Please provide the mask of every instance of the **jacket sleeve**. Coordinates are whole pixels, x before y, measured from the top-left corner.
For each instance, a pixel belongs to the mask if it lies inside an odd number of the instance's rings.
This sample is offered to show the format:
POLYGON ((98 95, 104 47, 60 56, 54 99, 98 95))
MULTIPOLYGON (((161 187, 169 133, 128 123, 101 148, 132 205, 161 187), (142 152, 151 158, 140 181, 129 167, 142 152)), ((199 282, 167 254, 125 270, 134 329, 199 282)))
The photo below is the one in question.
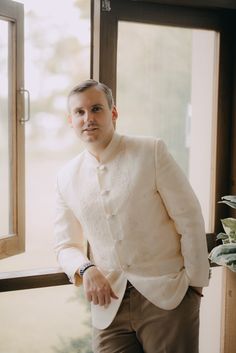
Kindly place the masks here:
POLYGON ((56 211, 54 227, 54 247, 57 257, 59 264, 67 275, 72 283, 78 285, 82 282, 80 276, 76 273, 79 267, 84 263, 89 261, 85 254, 85 242, 83 236, 82 228, 78 220, 73 213, 64 200, 59 189, 58 182, 57 180, 56 191, 56 211))
POLYGON ((178 234, 180 235, 181 249, 182 255, 184 259, 184 265, 186 274, 189 280, 189 285, 199 287, 207 286, 209 282, 209 266, 207 246, 205 230, 203 217, 201 211, 200 205, 192 188, 188 180, 182 171, 168 151, 165 144, 162 140, 156 140, 155 149, 156 181, 157 190, 159 193, 170 217, 173 221, 178 234))

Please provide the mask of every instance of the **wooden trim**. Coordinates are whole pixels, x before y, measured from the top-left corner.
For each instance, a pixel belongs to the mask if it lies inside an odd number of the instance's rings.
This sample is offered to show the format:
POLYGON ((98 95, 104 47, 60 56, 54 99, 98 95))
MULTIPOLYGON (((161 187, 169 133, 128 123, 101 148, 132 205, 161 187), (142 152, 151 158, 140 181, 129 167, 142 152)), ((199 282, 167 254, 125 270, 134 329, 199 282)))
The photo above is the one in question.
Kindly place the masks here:
MULTIPOLYGON (((233 99, 232 112, 232 116, 231 141, 230 149, 231 151, 231 161, 230 166, 231 164, 230 183, 230 193, 234 195, 236 195, 236 98, 235 100, 236 94, 236 13, 234 16, 232 32, 233 37, 232 38, 233 49, 231 55, 232 53, 233 73, 233 86, 232 95, 233 99)), ((230 210, 231 212, 231 216, 236 218, 236 210, 235 210, 231 208, 230 210)))
POLYGON ((24 107, 24 96, 21 94, 19 94, 20 89, 24 87, 24 6, 17 6, 17 18, 16 51, 16 81, 17 103, 17 114, 16 118, 17 132, 17 175, 17 191, 16 195, 17 199, 17 223, 18 247, 18 251, 21 252, 25 251, 25 128, 24 124, 21 124, 20 121, 25 112, 24 107))
POLYGON ((94 22, 95 18, 94 11, 94 0, 91 0, 90 3, 90 21, 91 25, 90 42, 90 78, 93 78, 94 73, 93 75, 94 70, 93 65, 94 67, 94 22))
POLYGON ((112 14, 104 11, 101 15, 101 26, 100 49, 100 71, 99 73, 101 81, 105 83, 112 88, 113 96, 116 101, 116 80, 117 72, 116 74, 117 54, 116 56, 117 50, 117 19, 114 13, 112 14), (109 56, 107 56, 106 52, 108 47, 110 50, 109 56))
POLYGON ((236 318, 236 312, 235 308, 236 302, 236 273, 224 267, 223 272, 222 295, 222 309, 221 332, 221 353, 231 353, 235 352, 236 342, 235 328, 236 318))
MULTIPOLYGON (((221 353, 231 353, 235 351, 236 343, 235 327, 236 321, 236 274, 228 269, 224 268, 223 273, 222 296, 222 313, 221 330, 222 334, 221 341, 221 353)), ((233 97, 232 112, 232 119, 229 119, 231 123, 230 146, 229 156, 230 166, 229 164, 230 172, 230 181, 228 184, 230 194, 236 195, 236 137, 236 100, 234 99, 236 95, 236 22, 236 16, 234 15, 235 19, 231 21, 233 24, 230 30, 231 34, 231 47, 230 49, 232 70, 231 71, 233 83, 232 90, 230 93, 230 98, 233 97)), ((224 205, 220 206, 224 208, 225 216, 236 217, 236 211, 224 205)))
POLYGON ((190 28, 196 28, 216 30, 220 30, 221 26, 221 12, 215 9, 194 8, 187 6, 181 6, 165 4, 161 3, 137 2, 130 0, 112 0, 112 10, 107 14, 115 13, 118 20, 164 25, 166 25, 190 28))
POLYGON ((137 2, 142 1, 146 3, 147 2, 159 3, 160 4, 162 3, 170 5, 187 6, 192 7, 211 8, 217 8, 232 9, 236 9, 236 5, 235 0, 133 0, 131 1, 137 2))
POLYGON ((60 268, 48 268, 46 269, 42 269, 27 271, 8 272, 4 273, 0 273, 0 292, 12 291, 29 289, 46 287, 62 285, 71 284, 67 276, 62 272, 60 268))
POLYGON ((91 12, 92 16, 91 21, 91 25, 92 29, 91 33, 91 77, 96 80, 99 80, 99 76, 100 56, 100 48, 99 44, 100 38, 100 16, 101 8, 100 1, 94 0, 93 0, 91 6, 91 12))
POLYGON ((18 15, 18 8, 23 8, 23 5, 19 3, 13 1, 5 0, 1 0, 0 7, 0 19, 5 19, 9 21, 13 21, 14 22, 18 15))
POLYGON ((232 110, 233 98, 232 94, 233 90, 233 80, 234 62, 232 54, 232 48, 234 47, 233 26, 234 18, 228 13, 223 16, 222 15, 223 27, 221 32, 220 47, 219 85, 218 106, 217 135, 217 148, 216 153, 217 157, 216 164, 216 178, 215 201, 216 208, 215 213, 215 224, 214 231, 217 233, 223 230, 220 219, 227 217, 230 208, 224 207, 218 203, 222 196, 230 194, 230 188, 231 156, 231 138, 234 139, 231 135, 232 127, 232 110))
POLYGON ((12 222, 12 226, 10 230, 10 234, 5 237, 0 239, 0 258, 7 257, 24 251, 25 223, 25 211, 24 202, 25 198, 24 181, 24 128, 19 122, 19 118, 23 114, 24 102, 17 92, 24 84, 24 8, 22 4, 2 0, 0 6, 0 14, 1 18, 7 21, 9 25, 9 112, 9 126, 11 129, 9 136, 11 156, 10 155, 11 169, 10 181, 11 189, 10 201, 11 207, 11 213, 10 217, 12 222))
POLYGON ((8 25, 8 78, 9 82, 8 95, 10 98, 8 101, 8 122, 9 126, 8 131, 9 145, 10 173, 9 177, 10 191, 9 189, 10 209, 9 223, 10 227, 9 232, 14 234, 16 231, 16 200, 15 196, 16 192, 16 133, 16 81, 16 33, 16 27, 15 22, 10 22, 9 20, 8 25))
MULTIPOLYGON (((216 236, 216 234, 214 233, 208 233, 206 234, 207 242, 208 253, 210 253, 213 248, 217 245, 216 236)), ((211 266, 214 267, 214 265, 211 266)))

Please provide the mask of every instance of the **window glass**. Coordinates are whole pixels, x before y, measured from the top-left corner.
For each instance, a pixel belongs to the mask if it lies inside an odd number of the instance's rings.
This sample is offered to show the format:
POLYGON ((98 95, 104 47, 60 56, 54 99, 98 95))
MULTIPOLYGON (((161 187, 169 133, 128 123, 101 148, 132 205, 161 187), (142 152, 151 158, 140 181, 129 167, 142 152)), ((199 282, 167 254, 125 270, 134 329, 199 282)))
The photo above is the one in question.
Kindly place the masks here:
POLYGON ((9 59, 8 50, 8 22, 6 21, 0 20, 0 181, 0 196, 1 194, 0 209, 1 218, 0 227, 0 238, 9 235, 12 230, 12 224, 10 202, 10 187, 11 163, 10 165, 11 158, 10 154, 11 148, 10 144, 11 140, 9 125, 9 113, 8 109, 9 101, 8 89, 9 83, 9 76, 8 63, 9 59))
POLYGON ((214 190, 215 136, 217 81, 217 70, 219 34, 213 31, 200 30, 120 21, 118 29, 117 85, 117 105, 120 117, 117 122, 119 131, 133 134, 150 135, 162 138, 168 146, 170 151, 188 177, 201 203, 206 225, 206 232, 212 232, 213 221, 212 216, 212 197, 214 190), (132 50, 129 49, 132 42, 132 50))
POLYGON ((0 351, 3 353, 71 353, 92 353, 91 346, 91 327, 89 306, 85 301, 82 288, 77 288, 71 285, 64 286, 0 293, 0 302, 1 320, 5 324, 1 326, 0 335, 0 351))

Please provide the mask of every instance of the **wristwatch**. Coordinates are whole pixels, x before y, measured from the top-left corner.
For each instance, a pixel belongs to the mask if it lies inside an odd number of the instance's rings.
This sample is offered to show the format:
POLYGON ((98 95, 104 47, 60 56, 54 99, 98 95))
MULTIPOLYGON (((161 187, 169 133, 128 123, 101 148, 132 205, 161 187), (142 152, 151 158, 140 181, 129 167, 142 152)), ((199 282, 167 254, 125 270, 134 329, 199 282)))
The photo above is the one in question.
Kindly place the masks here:
POLYGON ((79 269, 79 274, 82 278, 84 273, 88 268, 89 268, 93 266, 95 266, 95 264, 93 264, 93 263, 89 261, 89 262, 84 263, 79 269))

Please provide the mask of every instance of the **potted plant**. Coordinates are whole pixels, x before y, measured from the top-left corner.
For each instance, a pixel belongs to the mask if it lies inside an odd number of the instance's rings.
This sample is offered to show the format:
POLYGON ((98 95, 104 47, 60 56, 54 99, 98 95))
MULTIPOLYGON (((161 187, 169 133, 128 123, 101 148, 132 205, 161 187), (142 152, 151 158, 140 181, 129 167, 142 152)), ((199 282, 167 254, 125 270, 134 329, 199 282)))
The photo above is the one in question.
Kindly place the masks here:
MULTIPOLYGON (((213 262, 219 265, 227 266, 232 271, 236 272, 236 218, 229 217, 231 218, 226 218, 221 220, 222 225, 225 232, 222 232, 217 235, 217 239, 222 240, 222 244, 217 246, 213 248, 209 255, 209 259, 213 262)), ((222 197, 222 201, 219 201, 219 203, 224 203, 233 208, 236 209, 236 196, 230 196, 226 196, 222 197)))

